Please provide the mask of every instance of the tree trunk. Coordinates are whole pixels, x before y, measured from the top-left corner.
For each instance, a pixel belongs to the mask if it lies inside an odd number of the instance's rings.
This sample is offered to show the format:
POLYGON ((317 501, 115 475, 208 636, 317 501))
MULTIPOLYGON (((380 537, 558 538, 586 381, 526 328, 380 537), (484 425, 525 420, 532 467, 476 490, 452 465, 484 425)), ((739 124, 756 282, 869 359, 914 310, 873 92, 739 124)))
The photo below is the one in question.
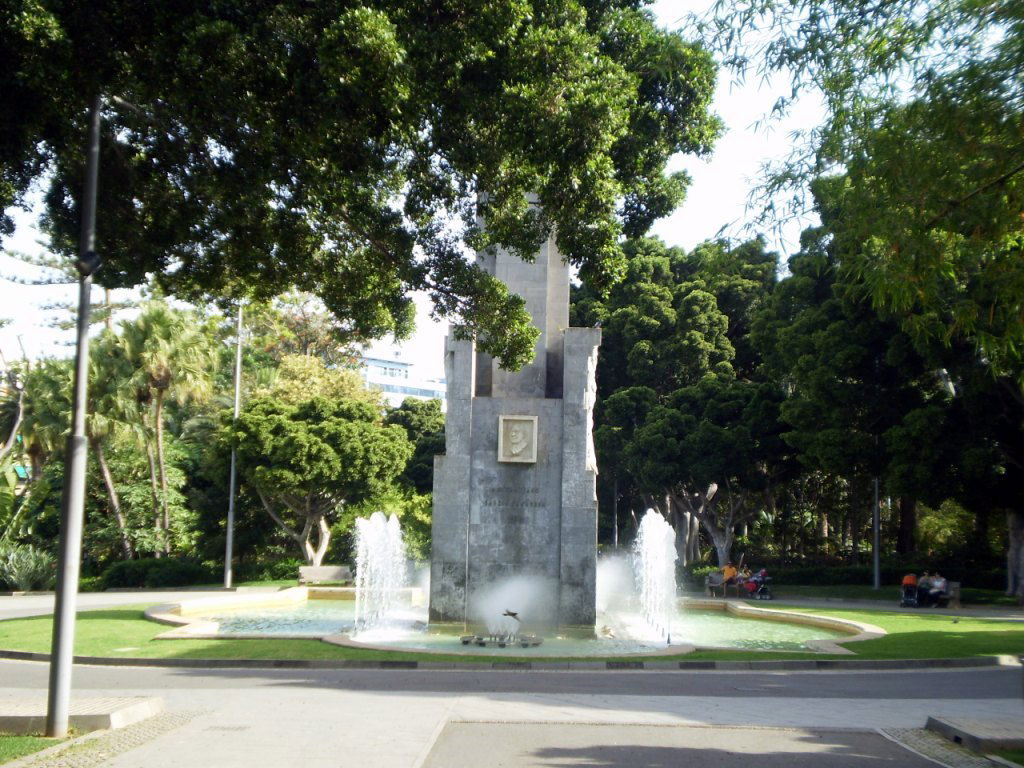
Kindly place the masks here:
POLYGON ((111 303, 111 289, 104 287, 104 301, 105 313, 104 324, 107 331, 113 332, 112 312, 111 303))
POLYGON ((917 499, 910 496, 900 496, 898 501, 899 507, 899 527, 896 546, 898 554, 905 554, 915 551, 916 533, 917 520, 916 515, 917 499))
MULTIPOLYGON (((150 476, 152 511, 154 518, 154 529, 159 532, 162 528, 162 518, 159 501, 159 494, 156 463, 152 447, 147 440, 146 451, 150 476)), ((160 559, 162 552, 158 546, 154 551, 154 556, 160 559)))
POLYGON ((318 533, 318 544, 314 552, 312 561, 310 564, 314 566, 320 566, 326 554, 331 536, 331 531, 325 517, 321 515, 317 521, 318 533))
POLYGON ((165 391, 159 388, 156 393, 155 404, 155 421, 157 452, 161 497, 161 510, 163 526, 165 532, 164 543, 164 552, 169 556, 171 549, 171 531, 168 502, 168 486, 163 441, 163 404, 165 391))
POLYGON ((1020 602, 1024 603, 1024 511, 1008 511, 1007 516, 1007 525, 1008 543, 1007 566, 1008 582, 1006 595, 1017 596, 1020 602))
POLYGON ((91 437, 90 442, 105 484, 112 512, 114 516, 121 536, 122 546, 126 559, 133 559, 134 553, 128 533, 125 518, 121 509, 119 499, 105 455, 101 440, 91 437))
POLYGON ((12 428, 9 437, 2 447, 0 445, 0 458, 2 458, 12 451, 17 441, 18 433, 24 413, 24 400, 25 394, 23 388, 19 393, 12 428))
POLYGON ((705 526, 712 539, 715 548, 719 566, 723 568, 731 559, 731 550, 733 543, 734 535, 731 526, 723 530, 718 530, 710 526, 705 526))
POLYGON ((827 554, 829 550, 828 544, 829 528, 829 524, 827 512, 823 510, 819 511, 818 530, 818 535, 819 545, 823 553, 827 554))
POLYGON ((701 558, 700 547, 700 524, 696 516, 691 515, 689 521, 689 527, 690 531, 688 540, 689 544, 688 555, 690 562, 699 562, 701 558))
POLYGON ((673 503, 668 498, 669 508, 671 512, 670 520, 675 533, 675 548, 679 564, 685 567, 690 564, 690 545, 689 538, 691 534, 690 521, 692 517, 690 512, 673 503))

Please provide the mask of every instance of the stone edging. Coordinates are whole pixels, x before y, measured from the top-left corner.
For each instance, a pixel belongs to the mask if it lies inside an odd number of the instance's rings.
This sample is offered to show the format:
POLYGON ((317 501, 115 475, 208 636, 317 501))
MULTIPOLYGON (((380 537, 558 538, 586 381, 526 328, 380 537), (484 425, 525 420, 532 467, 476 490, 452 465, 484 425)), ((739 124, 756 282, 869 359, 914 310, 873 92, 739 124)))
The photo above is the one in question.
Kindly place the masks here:
MULTIPOLYGON (((845 671, 887 671, 933 669, 989 668, 1005 666, 1020 666, 1018 659, 1011 655, 950 659, 865 660, 839 659, 720 661, 678 661, 642 660, 578 662, 541 661, 455 662, 380 660, 272 660, 250 659, 186 659, 74 656, 74 663, 85 665, 127 667, 286 669, 360 669, 446 670, 455 669, 561 671, 568 670, 591 671, 845 671)), ((0 659, 45 662, 51 661, 48 653, 0 650, 0 659)))
MULTIPOLYGON (((257 607, 297 603, 316 598, 337 598, 339 594, 351 595, 355 591, 349 588, 295 587, 276 592, 239 595, 228 598, 217 596, 153 605, 145 610, 145 618, 176 627, 155 639, 219 639, 216 624, 202 619, 200 615, 216 608, 257 607)), ((846 637, 808 641, 809 652, 837 655, 853 655, 852 651, 843 646, 847 643, 877 638, 886 635, 885 630, 877 626, 836 617, 811 615, 793 611, 764 608, 737 601, 694 598, 683 598, 680 602, 684 607, 721 611, 740 617, 814 626, 846 633, 846 637)), ((680 644, 636 655, 647 657, 686 654, 699 650, 736 650, 732 648, 680 644)), ((336 645, 371 650, 393 650, 385 647, 353 641, 347 634, 321 636, 323 642, 336 645)), ((260 638, 261 634, 236 634, 235 639, 260 638)), ((421 650, 419 653, 443 655, 451 652, 442 650, 421 650)), ((276 635, 278 639, 302 638, 306 635, 276 635)))

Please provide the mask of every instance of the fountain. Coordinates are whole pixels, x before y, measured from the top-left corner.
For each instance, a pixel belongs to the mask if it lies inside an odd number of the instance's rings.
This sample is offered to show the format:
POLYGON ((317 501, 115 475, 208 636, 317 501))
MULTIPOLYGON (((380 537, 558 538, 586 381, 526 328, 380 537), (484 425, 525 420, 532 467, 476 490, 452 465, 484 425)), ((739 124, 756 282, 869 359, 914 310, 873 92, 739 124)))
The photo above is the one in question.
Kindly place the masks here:
MULTIPOLYGON (((597 465, 592 433, 600 329, 569 327, 570 272, 551 234, 530 263, 500 248, 479 252, 477 265, 523 298, 538 333, 533 360, 518 371, 507 371, 469 339, 446 339, 447 412, 444 453, 435 457, 429 603, 419 615, 397 601, 406 594, 413 609, 423 592, 405 587, 406 563, 399 522, 380 513, 356 522, 356 590, 300 587, 270 596, 235 596, 219 603, 235 610, 260 603, 261 611, 244 617, 212 614, 208 604, 184 604, 162 616, 170 622, 188 623, 188 616, 207 615, 205 630, 236 626, 238 632, 322 637, 332 642, 387 648, 448 653, 462 641, 474 653, 508 653, 500 648, 527 646, 527 652, 552 656, 613 655, 685 651, 695 646, 768 647, 736 644, 737 638, 758 641, 793 625, 740 618, 725 613, 761 615, 736 603, 699 601, 706 612, 680 617, 676 595, 674 535, 668 521, 652 510, 644 516, 630 563, 597 563, 597 465), (599 583, 598 573, 615 576, 617 591, 599 583), (328 612, 333 612, 330 629, 322 629, 328 612)), ((805 632, 796 649, 816 640, 805 632)))
POLYGON ((677 599, 675 566, 677 555, 675 548, 675 532, 663 516, 652 509, 648 509, 641 521, 638 534, 633 547, 633 562, 641 615, 648 626, 661 638, 671 645, 671 623, 677 612, 677 599))
POLYGON ((356 541, 355 612, 354 622, 357 633, 379 628, 387 622, 398 605, 398 597, 407 584, 406 551, 398 518, 394 515, 388 518, 379 510, 367 519, 355 520, 356 541))
POLYGON ((416 599, 429 591, 429 585, 407 588, 405 555, 399 519, 378 513, 356 524, 356 588, 292 588, 281 592, 204 598, 149 610, 147 614, 164 622, 184 625, 166 637, 318 637, 332 643, 393 650, 451 653, 464 645, 464 653, 542 657, 615 656, 687 651, 697 647, 847 652, 832 641, 859 631, 846 621, 771 613, 772 621, 757 620, 766 612, 729 600, 692 600, 699 610, 682 613, 676 595, 672 528, 659 513, 649 510, 642 520, 636 541, 628 556, 603 557, 596 568, 596 624, 588 627, 551 626, 546 623, 558 594, 554 579, 522 575, 496 580, 475 590, 467 602, 467 624, 427 623, 426 606, 416 599))

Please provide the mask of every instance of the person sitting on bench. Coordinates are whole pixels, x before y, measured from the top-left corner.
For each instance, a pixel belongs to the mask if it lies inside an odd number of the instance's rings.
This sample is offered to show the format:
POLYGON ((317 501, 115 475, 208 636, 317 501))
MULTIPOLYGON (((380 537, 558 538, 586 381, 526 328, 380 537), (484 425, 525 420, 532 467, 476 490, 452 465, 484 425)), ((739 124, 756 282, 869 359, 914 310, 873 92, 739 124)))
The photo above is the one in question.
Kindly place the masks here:
POLYGON ((945 602, 948 602, 949 597, 948 590, 948 582, 938 571, 934 575, 931 579, 928 599, 930 604, 938 606, 945 602))
POLYGON ((722 570, 724 583, 727 585, 736 585, 738 572, 732 561, 730 560, 722 570))
POLYGON ((931 577, 928 571, 924 571, 922 575, 917 582, 917 601, 920 606, 927 606, 928 604, 931 586, 931 577))

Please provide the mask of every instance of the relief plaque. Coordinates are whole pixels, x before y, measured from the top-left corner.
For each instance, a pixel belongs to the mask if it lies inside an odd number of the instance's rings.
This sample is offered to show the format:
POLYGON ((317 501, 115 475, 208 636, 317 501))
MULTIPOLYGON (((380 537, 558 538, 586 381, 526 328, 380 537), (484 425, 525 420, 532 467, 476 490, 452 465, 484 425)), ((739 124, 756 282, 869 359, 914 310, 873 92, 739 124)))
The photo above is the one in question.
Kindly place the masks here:
POLYGON ((498 429, 498 462, 533 463, 537 462, 537 442, 538 420, 536 416, 514 415, 500 415, 498 429))

